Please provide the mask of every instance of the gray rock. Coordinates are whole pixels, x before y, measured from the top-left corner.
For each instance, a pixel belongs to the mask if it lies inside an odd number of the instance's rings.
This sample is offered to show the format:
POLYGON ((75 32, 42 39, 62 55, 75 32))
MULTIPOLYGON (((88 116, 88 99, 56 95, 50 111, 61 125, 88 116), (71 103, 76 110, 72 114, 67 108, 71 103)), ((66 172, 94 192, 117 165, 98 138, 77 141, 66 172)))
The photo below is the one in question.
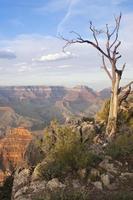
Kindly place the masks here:
POLYGON ((26 185, 25 187, 23 187, 16 192, 14 196, 14 199, 18 199, 18 197, 21 198, 26 194, 27 194, 27 193, 29 189, 26 185))
POLYGON ((116 190, 120 187, 119 186, 117 183, 113 183, 109 185, 108 186, 107 188, 112 191, 116 190))
POLYGON ((101 182, 99 181, 94 182, 92 183, 97 189, 102 190, 103 190, 103 187, 101 182))
POLYGON ((110 180, 109 175, 105 174, 102 174, 101 176, 101 180, 104 186, 108 187, 110 184, 110 180))
POLYGON ((13 188, 12 190, 14 194, 16 192, 23 187, 28 185, 30 180, 30 170, 28 169, 22 169, 24 170, 19 171, 21 170, 17 170, 14 177, 13 188))
POLYGON ((75 188, 80 188, 81 186, 78 179, 74 179, 72 182, 72 183, 73 188, 77 189, 75 188))
POLYGON ((59 188, 65 188, 66 186, 67 185, 63 184, 60 182, 59 181, 57 178, 53 178, 52 180, 48 181, 47 186, 50 190, 53 190, 59 188))
POLYGON ((109 163, 109 160, 108 159, 104 159, 99 165, 99 167, 100 167, 108 172, 110 172, 116 174, 118 173, 118 171, 116 167, 114 167, 114 163, 109 163))
POLYGON ((123 173, 121 173, 121 177, 133 178, 133 173, 127 172, 123 173))
POLYGON ((46 183, 48 183, 44 180, 42 181, 31 182, 30 186, 31 190, 32 188, 34 193, 36 192, 39 193, 44 190, 45 190, 46 186, 46 183))

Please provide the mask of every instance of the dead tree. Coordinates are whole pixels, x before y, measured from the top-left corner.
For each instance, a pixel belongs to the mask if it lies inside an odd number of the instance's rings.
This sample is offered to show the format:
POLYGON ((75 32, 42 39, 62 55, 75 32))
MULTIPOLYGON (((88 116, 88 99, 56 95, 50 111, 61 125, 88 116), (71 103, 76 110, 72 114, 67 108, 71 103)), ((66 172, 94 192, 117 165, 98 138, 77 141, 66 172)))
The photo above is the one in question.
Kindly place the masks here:
POLYGON ((97 30, 94 25, 90 21, 90 32, 91 30, 93 36, 93 40, 84 39, 81 35, 73 31, 71 33, 75 34, 76 36, 75 38, 71 40, 63 37, 61 38, 66 41, 66 45, 63 47, 65 48, 69 45, 77 43, 82 44, 86 44, 90 45, 96 49, 100 52, 102 59, 103 68, 108 76, 111 82, 111 92, 110 103, 110 107, 107 126, 106 129, 106 135, 109 137, 113 137, 116 133, 117 129, 117 125, 118 109, 123 100, 125 100, 129 94, 131 89, 131 84, 133 84, 133 81, 123 87, 120 87, 120 83, 124 69, 125 69, 126 64, 122 64, 124 65, 118 69, 118 61, 121 57, 119 50, 118 50, 121 44, 121 41, 119 41, 119 33, 121 18, 121 14, 117 17, 115 17, 115 24, 113 28, 114 29, 110 28, 108 24, 106 24, 105 30, 97 30), (99 34, 103 34, 105 43, 105 46, 101 45, 99 38, 98 39, 99 34))

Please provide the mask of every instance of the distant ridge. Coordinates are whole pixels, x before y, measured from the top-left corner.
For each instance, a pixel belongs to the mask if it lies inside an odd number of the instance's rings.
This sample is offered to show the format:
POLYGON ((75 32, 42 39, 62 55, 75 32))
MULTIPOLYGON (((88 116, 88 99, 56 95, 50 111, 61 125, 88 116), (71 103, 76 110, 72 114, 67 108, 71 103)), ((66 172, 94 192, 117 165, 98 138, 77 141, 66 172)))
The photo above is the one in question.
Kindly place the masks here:
POLYGON ((78 117, 87 116, 91 116, 95 114, 99 108, 102 103, 104 99, 108 97, 110 93, 109 89, 105 89, 99 92, 97 92, 91 88, 83 85, 79 85, 72 88, 68 88, 63 86, 0 86, 0 125, 1 123, 0 130, 0 136, 2 133, 4 127, 16 127, 22 124, 26 128, 33 130, 39 130, 43 128, 48 125, 51 120, 56 119, 60 122, 64 122, 66 118, 77 116, 78 117))

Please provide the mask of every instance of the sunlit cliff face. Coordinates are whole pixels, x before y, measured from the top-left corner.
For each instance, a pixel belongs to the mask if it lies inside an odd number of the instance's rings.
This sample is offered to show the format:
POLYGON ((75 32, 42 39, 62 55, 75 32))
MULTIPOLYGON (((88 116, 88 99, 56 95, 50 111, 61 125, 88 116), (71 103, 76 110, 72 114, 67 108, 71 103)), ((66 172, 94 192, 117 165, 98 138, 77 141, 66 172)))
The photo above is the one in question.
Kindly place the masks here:
POLYGON ((27 147, 32 138, 32 137, 31 133, 27 130, 23 128, 19 127, 21 128, 17 128, 11 129, 9 133, 5 138, 0 140, 0 158, 1 156, 0 165, 1 169, 0 174, 0 183, 2 183, 7 176, 10 175, 15 168, 15 167, 23 164, 24 162, 24 155, 27 147))

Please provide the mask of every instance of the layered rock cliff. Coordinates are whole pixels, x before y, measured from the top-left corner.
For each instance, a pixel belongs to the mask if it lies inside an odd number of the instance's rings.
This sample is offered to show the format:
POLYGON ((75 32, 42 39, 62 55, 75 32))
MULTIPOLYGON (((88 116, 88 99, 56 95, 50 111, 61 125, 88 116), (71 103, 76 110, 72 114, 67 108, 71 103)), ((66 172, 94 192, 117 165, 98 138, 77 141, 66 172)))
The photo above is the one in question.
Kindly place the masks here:
POLYGON ((24 155, 26 151, 26 149, 28 145, 32 139, 32 135, 29 131, 25 129, 20 127, 21 128, 17 128, 11 129, 6 137, 0 140, 0 169, 1 167, 0 176, 0 183, 3 183, 3 180, 14 171, 15 168, 23 164, 24 164, 24 155))

